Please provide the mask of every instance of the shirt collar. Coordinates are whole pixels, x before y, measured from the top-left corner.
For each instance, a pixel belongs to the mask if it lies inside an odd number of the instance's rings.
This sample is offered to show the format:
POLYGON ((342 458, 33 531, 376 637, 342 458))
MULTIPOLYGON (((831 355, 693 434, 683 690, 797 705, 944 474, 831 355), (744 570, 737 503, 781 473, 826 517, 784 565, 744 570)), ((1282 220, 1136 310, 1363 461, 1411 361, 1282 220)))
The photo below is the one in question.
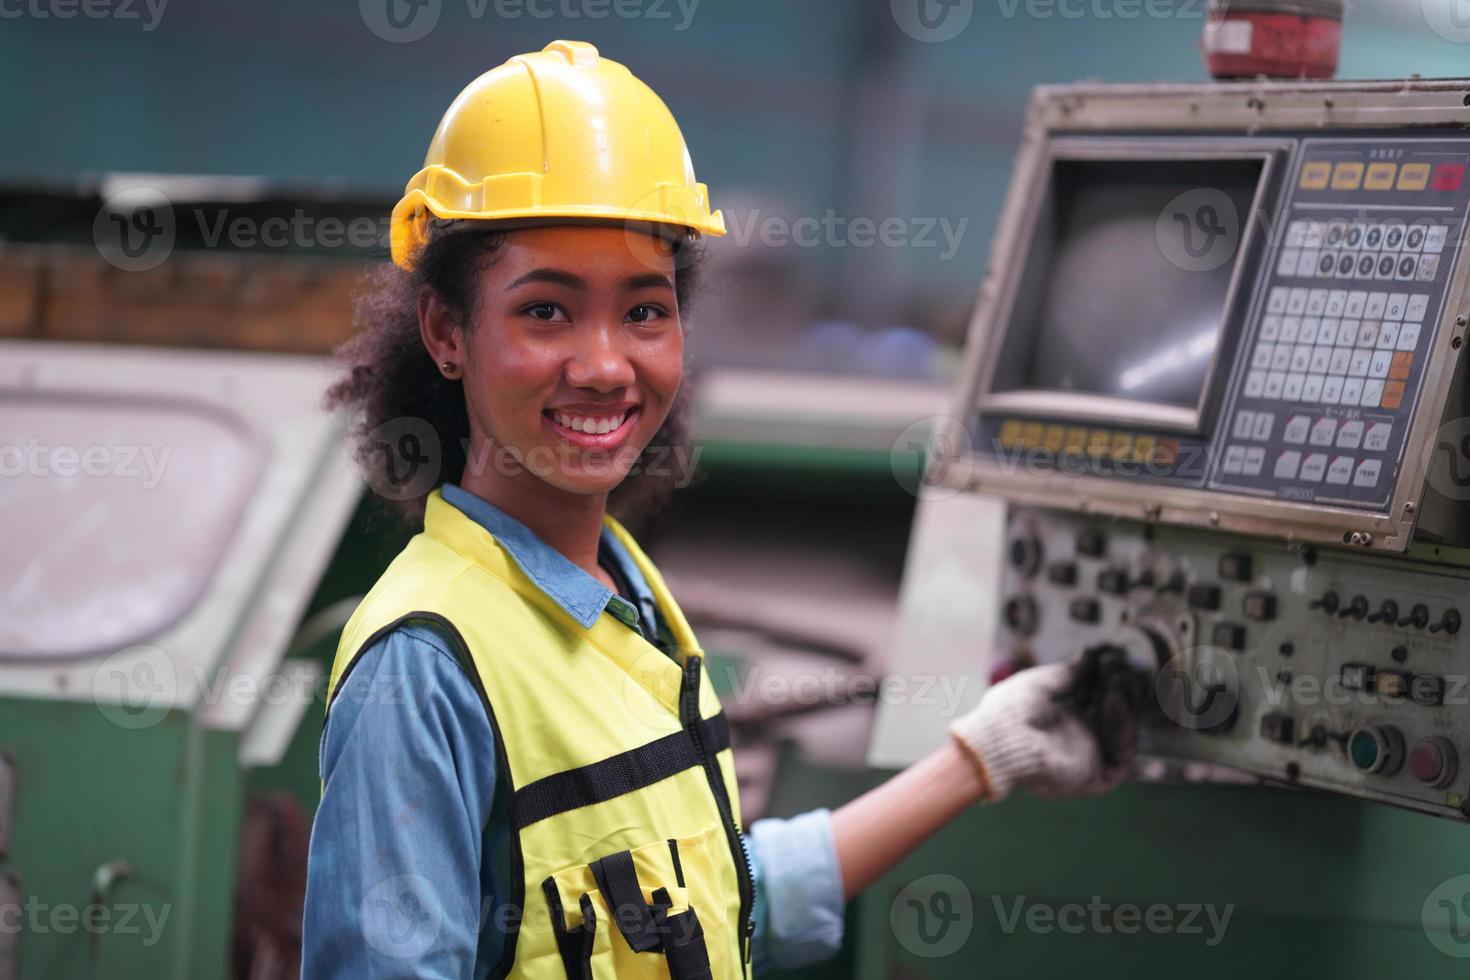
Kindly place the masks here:
MULTIPOLYGON (((533 584, 555 602, 583 628, 589 628, 611 603, 618 618, 636 627, 638 611, 596 578, 546 543, 527 526, 484 499, 452 483, 445 483, 441 489, 443 499, 487 530, 533 584)), ((599 547, 609 549, 639 600, 646 593, 651 606, 651 590, 617 537, 604 524, 599 547)))

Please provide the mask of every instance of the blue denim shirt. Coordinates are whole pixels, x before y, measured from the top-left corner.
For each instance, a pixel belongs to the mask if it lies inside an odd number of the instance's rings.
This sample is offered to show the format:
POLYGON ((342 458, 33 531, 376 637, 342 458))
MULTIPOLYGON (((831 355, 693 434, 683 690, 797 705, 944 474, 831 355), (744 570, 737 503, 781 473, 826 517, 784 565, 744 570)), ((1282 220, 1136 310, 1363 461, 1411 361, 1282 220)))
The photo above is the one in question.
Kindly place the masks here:
MULTIPOLYGON (((338 691, 322 737, 320 764, 324 792, 312 831, 304 922, 303 978, 480 978, 488 975, 504 949, 500 904, 510 896, 508 788, 497 772, 494 737, 479 696, 442 635, 430 624, 405 624, 367 648, 338 691)), ((832 956, 842 944, 844 902, 828 810, 821 808, 787 820, 757 819, 746 834, 756 884, 753 968, 798 966, 832 956)), ((450 483, 442 491, 446 501, 489 530, 529 579, 585 627, 606 611, 633 629, 644 629, 657 614, 651 591, 623 546, 604 528, 600 548, 634 593, 628 601, 543 542, 528 527, 476 496, 450 483)))

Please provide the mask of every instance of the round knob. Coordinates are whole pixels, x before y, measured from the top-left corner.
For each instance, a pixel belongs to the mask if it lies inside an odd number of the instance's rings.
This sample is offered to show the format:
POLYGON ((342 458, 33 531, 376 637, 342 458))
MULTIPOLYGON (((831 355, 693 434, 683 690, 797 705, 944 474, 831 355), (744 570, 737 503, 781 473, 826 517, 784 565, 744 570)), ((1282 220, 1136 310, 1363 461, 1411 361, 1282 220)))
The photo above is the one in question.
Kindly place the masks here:
POLYGON ((1010 563, 1022 577, 1028 579, 1032 577, 1039 571, 1042 561, 1042 547, 1039 539, 1032 534, 1013 539, 1010 546, 1010 563))
POLYGON ((1018 635, 1029 636, 1035 632, 1039 624, 1040 612, 1035 600, 1029 596, 1012 596, 1005 604, 1003 611, 1004 620, 1009 628, 1018 635))
POLYGON ((1337 611, 1341 600, 1335 591, 1329 590, 1318 599, 1313 601, 1309 604, 1309 608, 1320 608, 1330 615, 1337 611))
POLYGON ((1396 773, 1403 763, 1404 745, 1401 733, 1394 726, 1381 725, 1360 728, 1354 731, 1349 740, 1348 749, 1352 763, 1361 771, 1388 776, 1396 773))
POLYGON ((1423 782, 1437 788, 1442 788, 1448 785, 1454 780, 1457 769, 1457 755, 1451 742, 1444 737, 1434 736, 1418 741, 1409 755, 1409 767, 1414 776, 1423 782))
POLYGON ((1369 609, 1369 603, 1366 596, 1358 595, 1353 597, 1349 605, 1338 613, 1339 618, 1350 618, 1358 620, 1364 619, 1369 609))

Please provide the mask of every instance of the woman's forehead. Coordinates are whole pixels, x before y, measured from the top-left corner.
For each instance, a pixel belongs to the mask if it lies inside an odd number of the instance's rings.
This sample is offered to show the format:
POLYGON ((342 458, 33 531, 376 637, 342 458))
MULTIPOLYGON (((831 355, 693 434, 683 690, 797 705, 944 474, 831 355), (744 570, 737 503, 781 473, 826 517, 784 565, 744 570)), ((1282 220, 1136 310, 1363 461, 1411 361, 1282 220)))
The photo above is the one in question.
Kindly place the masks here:
POLYGON ((554 225, 520 229, 508 232, 500 261, 493 268, 510 282, 533 268, 553 268, 574 271, 585 278, 619 281, 655 272, 667 275, 671 282, 676 266, 674 246, 656 234, 620 225, 554 225))

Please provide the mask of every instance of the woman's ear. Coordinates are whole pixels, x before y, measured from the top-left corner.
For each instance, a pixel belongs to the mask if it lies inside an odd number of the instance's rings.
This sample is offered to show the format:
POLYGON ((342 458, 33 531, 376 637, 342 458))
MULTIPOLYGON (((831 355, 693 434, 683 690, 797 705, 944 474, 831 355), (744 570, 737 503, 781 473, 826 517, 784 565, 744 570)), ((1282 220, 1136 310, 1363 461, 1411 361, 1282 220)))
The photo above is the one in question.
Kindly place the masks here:
POLYGON ((433 289, 425 287, 419 291, 417 307, 420 331, 424 347, 446 377, 457 378, 462 376, 465 362, 468 356, 462 325, 455 313, 433 289))

